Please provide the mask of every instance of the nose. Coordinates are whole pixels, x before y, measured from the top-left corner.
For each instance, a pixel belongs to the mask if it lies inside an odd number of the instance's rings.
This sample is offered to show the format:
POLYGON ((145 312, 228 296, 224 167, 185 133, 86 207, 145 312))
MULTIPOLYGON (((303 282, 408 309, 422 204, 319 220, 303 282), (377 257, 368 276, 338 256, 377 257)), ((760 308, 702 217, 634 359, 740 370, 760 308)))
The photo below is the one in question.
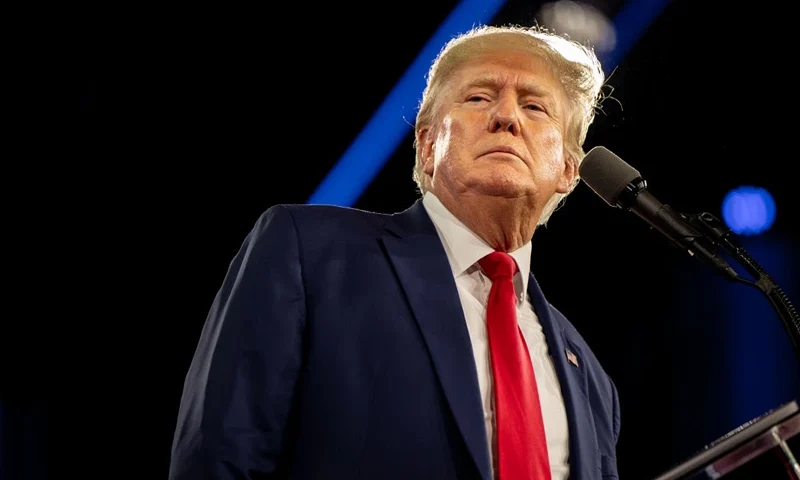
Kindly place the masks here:
POLYGON ((494 133, 503 132, 508 132, 514 135, 518 135, 520 131, 520 127, 517 106, 516 102, 509 98, 503 98, 499 99, 492 113, 490 120, 490 131, 494 133))

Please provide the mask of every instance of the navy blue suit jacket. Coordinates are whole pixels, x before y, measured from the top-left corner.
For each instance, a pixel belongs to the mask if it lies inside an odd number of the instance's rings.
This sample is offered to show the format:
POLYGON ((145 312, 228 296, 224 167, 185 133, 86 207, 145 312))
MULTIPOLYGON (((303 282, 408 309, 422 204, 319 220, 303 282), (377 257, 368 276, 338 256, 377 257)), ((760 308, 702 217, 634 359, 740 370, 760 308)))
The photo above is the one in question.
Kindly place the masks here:
MULTIPOLYGON (((451 269, 437 232, 420 201, 402 213, 387 215, 329 206, 277 205, 263 213, 233 261, 209 313, 185 382, 173 445, 169 479, 176 480, 286 478, 313 479, 490 479, 492 475, 476 370, 468 332, 451 269)), ((532 275, 528 292, 545 333, 561 386, 568 416, 571 479, 617 478, 616 445, 621 424, 616 388, 576 329, 547 301, 532 275), (576 356, 577 366, 566 358, 569 351, 576 356)))

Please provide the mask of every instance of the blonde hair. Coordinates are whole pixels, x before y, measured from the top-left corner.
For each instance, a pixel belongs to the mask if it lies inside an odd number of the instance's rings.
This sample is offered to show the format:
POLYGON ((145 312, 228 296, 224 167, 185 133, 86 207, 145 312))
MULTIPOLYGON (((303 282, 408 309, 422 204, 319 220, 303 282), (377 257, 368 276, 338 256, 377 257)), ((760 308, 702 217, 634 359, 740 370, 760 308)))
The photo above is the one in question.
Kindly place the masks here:
MULTIPOLYGON (((583 145, 590 125, 594 120, 595 112, 601 101, 601 92, 605 79, 601 63, 591 49, 567 38, 550 32, 540 27, 502 26, 479 26, 452 39, 442 49, 432 64, 427 75, 427 82, 416 119, 414 145, 416 156, 413 178, 423 196, 429 187, 429 179, 423 170, 423 164, 417 139, 420 130, 433 123, 436 112, 436 100, 450 75, 464 62, 474 56, 489 51, 522 48, 545 59, 561 82, 569 100, 565 139, 565 149, 570 157, 566 161, 574 161, 577 168, 585 155, 583 145)), ((568 193, 562 194, 557 193, 546 204, 539 220, 539 225, 545 224, 551 215, 568 193)), ((576 179, 570 190, 574 189, 579 180, 576 173, 576 179)))

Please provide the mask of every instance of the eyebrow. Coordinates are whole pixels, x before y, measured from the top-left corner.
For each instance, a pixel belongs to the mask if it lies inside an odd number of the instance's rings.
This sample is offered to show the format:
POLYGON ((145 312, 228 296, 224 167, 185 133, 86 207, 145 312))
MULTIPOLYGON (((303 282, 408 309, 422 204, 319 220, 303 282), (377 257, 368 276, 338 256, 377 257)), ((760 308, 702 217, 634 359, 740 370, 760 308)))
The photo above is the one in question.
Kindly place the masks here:
MULTIPOLYGON (((526 83, 517 88, 523 96, 530 95, 545 99, 550 105, 555 105, 555 98, 550 92, 542 88, 541 86, 530 83, 526 83)), ((466 88, 487 88, 498 89, 501 83, 500 77, 484 75, 476 78, 468 83, 466 88)))

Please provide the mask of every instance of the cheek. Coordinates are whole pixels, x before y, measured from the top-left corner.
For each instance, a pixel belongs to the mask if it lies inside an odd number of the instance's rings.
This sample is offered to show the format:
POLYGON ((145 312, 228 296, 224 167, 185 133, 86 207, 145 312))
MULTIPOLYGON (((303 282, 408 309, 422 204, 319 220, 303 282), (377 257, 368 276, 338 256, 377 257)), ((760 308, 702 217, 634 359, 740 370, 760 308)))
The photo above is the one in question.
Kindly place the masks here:
POLYGON ((558 176, 563 172, 565 159, 563 137, 558 129, 551 129, 541 132, 532 138, 530 152, 540 161, 536 163, 543 169, 542 173, 546 173, 550 176, 558 176))
POLYGON ((561 152, 563 145, 563 137, 558 129, 554 128, 543 129, 532 137, 532 141, 535 145, 534 146, 540 151, 545 151, 551 155, 558 151, 561 152))
POLYGON ((465 128, 460 122, 448 116, 442 122, 434 143, 434 158, 436 167, 444 166, 446 168, 456 162, 460 155, 464 141, 464 136, 465 128))
POLYGON ((449 151, 451 148, 451 136, 450 129, 442 129, 437 136, 433 146, 434 160, 434 164, 436 168, 439 168, 442 164, 450 155, 449 151))

